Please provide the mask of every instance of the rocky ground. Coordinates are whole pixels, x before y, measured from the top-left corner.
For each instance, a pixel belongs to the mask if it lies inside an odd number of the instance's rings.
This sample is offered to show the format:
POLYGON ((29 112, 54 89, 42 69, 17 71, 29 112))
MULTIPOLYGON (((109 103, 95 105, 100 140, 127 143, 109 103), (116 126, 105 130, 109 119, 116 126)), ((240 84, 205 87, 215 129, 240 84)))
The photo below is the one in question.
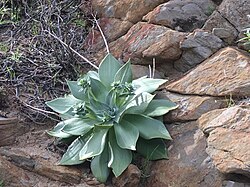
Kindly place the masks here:
MULTIPOLYGON (((143 161, 139 169, 132 164, 128 169, 119 179, 111 178, 107 184, 100 184, 94 179, 89 170, 87 164, 79 167, 65 167, 55 165, 65 149, 65 145, 58 142, 46 135, 45 130, 57 123, 48 120, 49 114, 46 118, 32 117, 38 113, 33 111, 31 119, 46 119, 46 125, 40 126, 30 123, 12 118, 10 122, 0 123, 0 132, 5 135, 0 137, 0 176, 8 186, 113 186, 184 187, 250 187, 250 58, 249 47, 237 41, 244 36, 242 30, 248 26, 250 22, 247 16, 250 12, 250 3, 246 0, 162 0, 146 1, 138 0, 118 1, 92 0, 92 11, 97 13, 100 25, 108 42, 110 50, 120 61, 132 60, 134 77, 150 74, 147 66, 153 67, 155 61, 155 77, 168 78, 168 83, 162 86, 158 93, 158 97, 169 99, 179 104, 179 108, 164 116, 164 121, 174 140, 168 144, 169 154, 169 160, 162 160, 154 162, 143 161)), ((81 42, 81 48, 77 42, 74 47, 93 60, 97 65, 107 52, 100 32, 95 26, 81 42)), ((52 95, 44 94, 38 105, 34 105, 35 99, 26 106, 27 98, 19 100, 12 96, 17 94, 16 89, 15 79, 10 82, 9 74, 1 74, 3 85, 11 85, 11 92, 2 96, 18 101, 20 108, 31 106, 45 110, 43 102, 65 91, 61 76, 69 75, 63 70, 59 75, 59 83, 52 95)), ((7 115, 13 108, 5 109, 9 102, 2 100, 0 104, 3 112, 7 115)), ((80 7, 82 11, 86 11, 86 0, 80 7)), ((73 67, 77 66, 77 60, 70 63, 73 67)), ((42 84, 38 76, 36 85, 42 84)), ((21 111, 26 114, 27 110, 17 110, 18 115, 21 111)), ((37 98, 32 91, 30 98, 37 98)), ((73 56, 65 56, 64 62, 73 56)), ((54 74, 49 74, 50 78, 45 80, 51 80, 54 74)), ((80 67, 82 72, 87 67, 80 67)), ((42 63, 41 58, 36 63, 42 63)), ((47 93, 52 93, 49 87, 47 93)), ((49 60, 54 53, 50 53, 49 60)), ((21 119, 27 119, 23 115, 21 119)))

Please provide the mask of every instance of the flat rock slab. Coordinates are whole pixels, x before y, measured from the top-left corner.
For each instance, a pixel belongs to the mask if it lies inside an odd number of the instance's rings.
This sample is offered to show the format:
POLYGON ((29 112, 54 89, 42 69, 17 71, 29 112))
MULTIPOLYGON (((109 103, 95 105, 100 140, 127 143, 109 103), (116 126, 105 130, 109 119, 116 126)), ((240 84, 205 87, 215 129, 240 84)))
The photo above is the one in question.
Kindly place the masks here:
POLYGON ((169 148, 169 160, 162 160, 154 162, 151 168, 150 176, 147 182, 147 187, 165 187, 169 186, 178 187, 213 187, 222 186, 222 179, 220 175, 213 165, 210 159, 205 151, 206 147, 206 139, 203 134, 198 128, 196 122, 190 122, 185 124, 177 125, 172 125, 168 128, 173 139, 169 148))
POLYGON ((170 84, 166 88, 167 90, 172 91, 183 94, 189 94, 217 96, 227 96, 231 95, 236 96, 250 96, 250 56, 246 53, 240 51, 231 47, 227 47, 222 49, 206 60, 197 67, 190 72, 185 76, 179 80, 170 84))
MULTIPOLYGON (((38 187, 42 187, 46 186, 55 187, 63 186, 68 187, 73 185, 68 185, 67 183, 63 183, 56 181, 49 180, 49 179, 36 174, 20 168, 16 166, 4 158, 5 157, 0 156, 0 179, 2 179, 4 183, 4 186, 9 187, 18 187, 22 186, 29 187, 34 187, 34 186, 38 187)), ((84 187, 88 187, 86 186, 81 186, 84 187)))
POLYGON ((165 91, 161 91, 161 92, 157 94, 157 97, 169 99, 170 100, 178 105, 178 108, 172 111, 171 111, 164 116, 164 121, 167 122, 177 122, 190 121, 197 120, 201 115, 206 113, 212 110, 222 108, 226 106, 226 101, 219 98, 204 96, 203 97, 199 96, 191 96, 178 94, 165 91))
POLYGON ((246 175, 244 176, 250 177, 250 148, 249 150, 250 142, 250 108, 249 106, 245 108, 239 106, 235 106, 227 109, 214 110, 201 116, 198 121, 200 129, 206 134, 208 135, 207 142, 207 146, 208 146, 206 150, 212 159, 215 165, 222 173, 227 174, 233 174, 231 173, 246 175))
MULTIPOLYGON (((44 131, 37 131, 33 132, 30 132, 19 137, 15 145, 2 147, 0 149, 0 158, 2 157, 9 161, 13 165, 20 170, 22 169, 30 172, 35 176, 41 176, 45 178, 50 181, 58 181, 59 186, 65 184, 68 186, 72 186, 87 187, 91 184, 96 186, 101 185, 89 172, 89 168, 82 165, 78 166, 63 166, 57 165, 61 157, 60 148, 56 149, 56 148, 52 146, 53 138, 49 137, 44 131), (48 146, 51 145, 52 147, 48 146)), ((5 166, 2 167, 2 170, 8 170, 5 166)), ((1 167, 0 169, 0 175, 1 173, 1 167)), ((31 178, 30 180, 35 180, 31 178)))

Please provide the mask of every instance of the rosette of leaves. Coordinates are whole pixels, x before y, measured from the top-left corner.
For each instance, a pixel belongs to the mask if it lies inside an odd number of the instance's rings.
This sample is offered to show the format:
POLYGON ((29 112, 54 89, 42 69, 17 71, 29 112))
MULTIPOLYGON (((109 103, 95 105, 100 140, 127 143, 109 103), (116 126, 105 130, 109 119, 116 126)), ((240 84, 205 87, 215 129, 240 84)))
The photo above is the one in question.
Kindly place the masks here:
POLYGON ((80 164, 91 159, 91 170, 95 177, 101 182, 105 182, 111 170, 117 178, 128 166, 132 160, 132 152, 135 151, 150 160, 167 159, 167 151, 163 140, 172 140, 163 123, 159 120, 154 118, 160 116, 177 107, 173 102, 167 100, 155 99, 152 93, 167 80, 143 77, 132 81, 132 73, 130 61, 123 65, 110 54, 108 54, 101 63, 98 72, 90 71, 87 74, 76 81, 69 81, 67 82, 71 92, 68 96, 50 101, 46 103, 49 107, 60 114, 63 120, 54 127, 48 134, 62 139, 71 140, 72 142, 63 156, 60 162, 61 165, 73 165, 80 164))

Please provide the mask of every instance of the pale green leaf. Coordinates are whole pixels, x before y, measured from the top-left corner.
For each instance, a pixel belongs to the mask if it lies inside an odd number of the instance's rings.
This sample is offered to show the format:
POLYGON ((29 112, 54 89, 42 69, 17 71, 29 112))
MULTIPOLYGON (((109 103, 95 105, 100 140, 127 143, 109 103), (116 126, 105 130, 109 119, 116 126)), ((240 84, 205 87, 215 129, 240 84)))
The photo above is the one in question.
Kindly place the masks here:
POLYGON ((102 153, 101 154, 94 157, 91 162, 91 170, 93 174, 97 179, 99 181, 105 183, 109 175, 110 171, 110 169, 108 167, 109 156, 108 147, 106 144, 105 147, 102 153))
POLYGON ((87 73, 88 77, 89 77, 93 79, 99 80, 100 81, 98 72, 94 71, 90 71, 87 73))
POLYGON ((129 60, 128 62, 121 67, 118 71, 115 76, 115 82, 125 83, 126 82, 130 83, 132 80, 132 73, 131 64, 129 60))
POLYGON ((133 125, 139 130, 140 136, 146 139, 160 138, 167 139, 171 140, 171 137, 169 133, 163 123, 158 120, 142 115, 138 115, 126 114, 124 117, 125 120, 129 122, 133 125))
POLYGON ((157 90, 160 85, 164 84, 167 80, 160 79, 146 78, 142 78, 138 79, 134 80, 133 79, 132 84, 135 89, 135 94, 139 94, 143 92, 146 92, 151 93, 157 90))
POLYGON ((73 135, 63 132, 62 131, 63 128, 66 124, 62 121, 63 122, 59 122, 52 130, 46 132, 48 133, 48 134, 55 137, 64 138, 68 138, 72 136, 73 135))
POLYGON ((83 138, 85 137, 78 137, 78 138, 74 140, 68 148, 66 152, 61 159, 59 164, 62 165, 74 165, 83 163, 86 160, 80 160, 79 155, 80 150, 81 150, 86 142, 87 141, 83 138))
POLYGON ((80 101, 82 100, 77 99, 73 96, 72 95, 68 95, 68 96, 62 98, 58 98, 51 101, 46 102, 47 107, 48 106, 56 112, 57 112, 61 114, 65 113, 69 110, 75 105, 83 101, 80 101))
POLYGON ((87 96, 86 89, 85 89, 81 86, 79 86, 77 81, 67 81, 68 86, 73 96, 78 99, 85 101, 87 96))
POLYGON ((89 119, 76 118, 72 118, 64 121, 65 125, 62 130, 64 132, 73 135, 83 135, 90 131, 93 127, 94 129, 94 124, 97 123, 93 120, 89 119))
POLYGON ((106 140, 107 133, 109 129, 107 128, 95 128, 93 132, 93 134, 86 143, 84 147, 82 149, 79 154, 80 154, 80 160, 82 160, 96 156, 101 154, 104 148, 104 147, 106 140))
POLYGON ((91 90, 94 96, 97 100, 105 102, 105 100, 108 94, 108 91, 104 85, 98 80, 91 78, 90 77, 91 83, 91 90))
POLYGON ((146 158, 146 159, 151 160, 166 159, 168 158, 166 145, 162 139, 154 139, 146 140, 142 138, 139 138, 137 142, 136 151, 146 158))
POLYGON ((110 88, 112 82, 113 84, 114 80, 114 79, 117 72, 120 68, 121 66, 120 62, 113 57, 112 54, 107 54, 106 56, 101 63, 99 67, 99 72, 98 70, 99 76, 99 77, 102 83, 108 88, 110 88))
POLYGON ((110 159, 108 165, 112 170, 115 176, 117 177, 121 175, 122 173, 128 166, 131 163, 132 159, 132 154, 130 150, 124 149, 118 146, 115 136, 114 131, 110 131, 109 136, 109 141, 110 159))
POLYGON ((144 92, 140 94, 135 96, 133 100, 130 101, 126 107, 125 111, 123 112, 126 114, 142 114, 147 108, 149 103, 151 102, 155 95, 150 94, 146 92, 144 92))
POLYGON ((125 149, 135 150, 136 146, 136 142, 137 142, 139 136, 139 132, 137 128, 125 120, 120 120, 122 121, 118 124, 115 124, 114 127, 116 137, 118 145, 122 148, 125 149))
POLYGON ((152 100, 149 104, 145 112, 144 111, 144 115, 150 116, 154 117, 152 116, 159 116, 163 115, 167 113, 171 110, 173 110, 177 108, 178 106, 176 104, 169 100, 161 99, 155 99, 157 100, 152 100))

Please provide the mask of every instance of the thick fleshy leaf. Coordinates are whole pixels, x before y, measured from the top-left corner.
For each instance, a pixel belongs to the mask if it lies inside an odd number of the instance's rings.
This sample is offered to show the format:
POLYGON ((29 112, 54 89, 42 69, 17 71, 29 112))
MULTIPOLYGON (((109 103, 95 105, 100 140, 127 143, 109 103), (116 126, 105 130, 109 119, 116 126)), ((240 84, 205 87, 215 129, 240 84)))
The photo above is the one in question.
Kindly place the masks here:
POLYGON ((144 92, 138 95, 131 101, 129 103, 126 108, 125 112, 123 113, 128 114, 140 114, 144 113, 144 112, 147 108, 149 103, 151 102, 155 95, 150 94, 146 92, 144 92))
POLYGON ((79 86, 77 81, 67 81, 68 86, 73 96, 78 99, 85 101, 87 96, 86 92, 85 94, 86 90, 87 89, 85 89, 81 86, 79 86))
POLYGON ((137 143, 136 150, 139 153, 147 159, 150 160, 166 159, 168 158, 166 145, 162 139, 156 139, 146 140, 142 138, 139 138, 137 143))
POLYGON ((98 72, 94 71, 90 71, 87 73, 88 77, 89 77, 93 79, 100 80, 99 77, 99 76, 98 72))
POLYGON ((132 81, 132 84, 135 89, 135 93, 136 95, 142 93, 142 92, 146 92, 151 93, 157 90, 158 87, 167 81, 167 80, 162 79, 158 79, 148 78, 142 77, 144 78, 137 79, 132 81))
POLYGON ((93 130, 93 134, 86 143, 84 147, 82 149, 79 154, 80 156, 80 160, 82 160, 96 156, 101 154, 104 148, 106 141, 106 139, 107 133, 109 129, 107 128, 96 128, 93 130))
POLYGON ((128 62, 121 67, 118 71, 115 76, 115 80, 113 81, 117 82, 120 81, 118 82, 123 83, 128 82, 128 83, 132 82, 132 72, 130 60, 128 62))
POLYGON ((152 100, 149 104, 145 112, 144 113, 145 115, 150 116, 159 116, 163 115, 167 113, 171 110, 176 109, 178 106, 174 103, 172 101, 161 99, 157 99, 159 100, 152 100))
POLYGON ((117 143, 121 148, 126 149, 135 150, 136 148, 136 143, 138 139, 139 135, 139 131, 138 130, 135 126, 131 124, 128 121, 124 120, 120 120, 122 121, 118 124, 115 124, 114 127, 116 137, 117 141, 117 143))
POLYGON ((106 96, 108 95, 108 91, 104 85, 98 80, 91 78, 90 77, 91 83, 91 89, 94 96, 97 100, 105 102, 106 96))
POLYGON ((93 158, 93 160, 91 162, 91 170, 94 175, 97 179, 98 181, 102 182, 106 182, 107 179, 109 175, 110 171, 110 169, 108 167, 109 156, 108 149, 108 145, 106 144, 104 149, 102 153, 93 158))
POLYGON ((126 114, 124 117, 125 120, 129 122, 133 125, 139 130, 140 136, 146 139, 160 138, 167 139, 171 140, 171 137, 169 133, 163 123, 158 120, 142 115, 138 115, 126 114))
POLYGON ((81 100, 77 99, 73 96, 72 95, 68 95, 68 96, 62 98, 58 98, 51 101, 46 102, 47 107, 48 106, 56 112, 57 112, 61 114, 65 113, 70 110, 70 108, 79 103, 82 102, 81 100))
POLYGON ((46 132, 48 133, 48 134, 55 137, 64 138, 68 138, 72 136, 73 135, 63 132, 62 131, 62 130, 66 124, 62 121, 63 122, 59 122, 52 130, 46 132))
POLYGON ((108 165, 108 167, 112 168, 112 170, 115 176, 117 177, 121 175, 122 173, 128 166, 131 163, 132 159, 132 154, 130 150, 124 149, 118 146, 114 132, 114 130, 111 130, 109 134, 109 141, 110 159, 108 165))
POLYGON ((79 155, 80 150, 81 150, 86 142, 86 140, 83 136, 79 137, 74 141, 71 144, 68 148, 66 152, 61 159, 59 164, 62 165, 74 165, 83 163, 86 160, 80 160, 79 155))
POLYGON ((88 132, 93 128, 94 128, 94 124, 97 123, 93 120, 89 119, 76 118, 72 118, 64 121, 65 125, 62 130, 64 132, 73 135, 84 135, 88 132))
POLYGON ((99 72, 98 70, 99 76, 99 77, 102 83, 108 88, 110 88, 112 82, 113 84, 114 80, 114 79, 117 72, 120 68, 121 66, 120 62, 113 57, 112 54, 107 54, 106 56, 101 63, 99 67, 99 72))

